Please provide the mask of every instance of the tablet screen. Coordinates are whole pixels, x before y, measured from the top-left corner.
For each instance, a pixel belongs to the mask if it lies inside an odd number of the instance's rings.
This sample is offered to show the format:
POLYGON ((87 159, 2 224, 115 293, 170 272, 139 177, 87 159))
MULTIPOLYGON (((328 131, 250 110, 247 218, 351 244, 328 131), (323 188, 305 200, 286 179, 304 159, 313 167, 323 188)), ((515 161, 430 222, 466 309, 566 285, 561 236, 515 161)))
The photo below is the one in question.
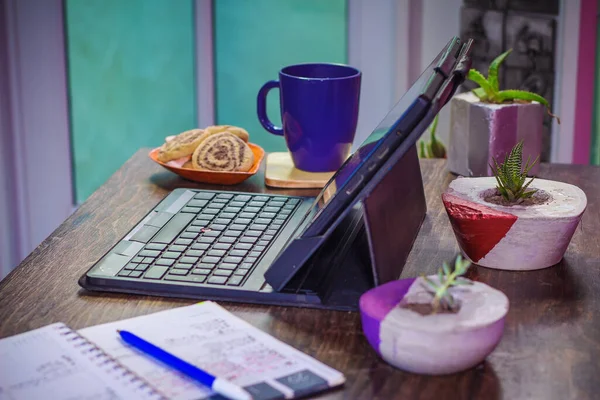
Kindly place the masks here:
POLYGON ((362 164, 378 147, 386 136, 410 108, 418 99, 420 95, 424 93, 434 73, 434 68, 445 52, 442 51, 397 103, 393 108, 354 153, 350 156, 325 186, 321 192, 317 197, 313 205, 304 218, 309 217, 311 223, 317 218, 319 214, 344 187, 362 164))

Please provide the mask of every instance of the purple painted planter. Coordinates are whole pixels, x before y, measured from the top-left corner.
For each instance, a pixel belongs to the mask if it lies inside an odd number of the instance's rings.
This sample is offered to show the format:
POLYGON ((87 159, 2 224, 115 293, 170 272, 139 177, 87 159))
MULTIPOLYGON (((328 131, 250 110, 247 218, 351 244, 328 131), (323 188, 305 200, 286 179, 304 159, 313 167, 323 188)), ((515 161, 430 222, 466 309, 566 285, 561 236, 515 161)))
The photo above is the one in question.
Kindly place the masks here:
MULTIPOLYGON (((406 302, 415 303, 430 303, 431 295, 424 290, 422 278, 411 278, 387 283, 370 290, 361 296, 360 309, 364 334, 370 344, 385 361, 403 370, 419 374, 438 375, 454 373, 473 367, 480 363, 491 353, 501 340, 504 328, 504 322, 509 305, 507 297, 501 292, 479 282, 473 282, 473 285, 452 288, 452 295, 462 304, 457 314, 437 314, 424 316, 414 311, 400 306, 406 302)), ((429 279, 437 281, 437 277, 433 275, 429 279)))
MULTIPOLYGON (((454 96, 451 102, 451 115, 448 156, 448 169, 455 174, 468 177, 493 176, 490 166, 494 158, 500 163, 504 158, 519 141, 523 140, 523 156, 526 161, 530 156, 532 161, 542 152, 544 106, 538 103, 514 104, 491 104, 483 103, 473 94, 469 92, 454 96)), ((530 171, 530 175, 537 175, 539 168, 539 162, 530 171)))

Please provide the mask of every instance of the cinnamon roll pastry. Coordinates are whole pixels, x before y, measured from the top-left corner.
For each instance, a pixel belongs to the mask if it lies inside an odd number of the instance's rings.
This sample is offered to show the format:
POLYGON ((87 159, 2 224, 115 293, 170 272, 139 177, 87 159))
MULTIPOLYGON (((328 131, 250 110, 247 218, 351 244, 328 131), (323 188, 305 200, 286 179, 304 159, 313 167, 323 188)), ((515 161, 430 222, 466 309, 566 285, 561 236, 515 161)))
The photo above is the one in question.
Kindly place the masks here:
POLYGON ((215 134, 223 132, 229 132, 237 136, 245 142, 249 142, 249 133, 244 129, 239 127, 228 125, 218 125, 214 126, 209 126, 204 129, 205 133, 215 134))
POLYGON ((181 133, 164 143, 160 148, 157 155, 157 159, 162 162, 166 162, 191 155, 203 139, 203 135, 204 131, 200 129, 193 129, 181 133))
POLYGON ((201 142, 192 155, 192 161, 194 169, 202 169, 216 171, 241 171, 245 172, 251 169, 254 162, 254 156, 249 146, 241 139, 235 135, 228 132, 222 132, 210 136, 201 142))

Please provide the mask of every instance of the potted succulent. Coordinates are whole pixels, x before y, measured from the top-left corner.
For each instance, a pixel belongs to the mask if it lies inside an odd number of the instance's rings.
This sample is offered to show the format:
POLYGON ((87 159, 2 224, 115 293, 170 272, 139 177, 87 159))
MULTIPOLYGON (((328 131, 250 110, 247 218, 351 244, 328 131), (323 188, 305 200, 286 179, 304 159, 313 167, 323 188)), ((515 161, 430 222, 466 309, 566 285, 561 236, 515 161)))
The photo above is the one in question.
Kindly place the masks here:
MULTIPOLYGON (((465 176, 492 176, 490 165, 493 159, 502 159, 518 141, 523 141, 523 152, 526 157, 540 155, 542 148, 544 107, 551 116, 556 117, 550 112, 548 100, 537 94, 520 90, 499 90, 498 69, 512 51, 508 50, 493 60, 489 67, 487 79, 481 72, 474 69, 469 70, 467 78, 480 86, 469 92, 458 94, 451 99, 451 108, 448 159, 448 169, 455 174, 465 176)), ((538 174, 538 165, 531 169, 531 174, 538 174)))
POLYGON ((561 261, 586 208, 587 200, 585 193, 576 186, 560 182, 526 177, 538 159, 532 162, 528 159, 523 167, 523 141, 519 141, 500 165, 495 159, 491 167, 494 177, 458 178, 451 182, 442 199, 459 245, 463 253, 469 260, 478 265, 491 268, 510 270, 531 270, 549 267, 561 261))
POLYGON ((442 142, 437 139, 436 133, 438 122, 439 115, 437 114, 428 130, 430 135, 429 141, 423 140, 419 140, 419 158, 446 158, 446 149, 442 142))
POLYGON ((478 365, 491 353, 500 341, 503 334, 505 317, 509 307, 508 298, 501 292, 485 284, 464 278, 470 263, 458 255, 452 268, 445 262, 436 275, 392 281, 365 292, 359 300, 363 331, 369 343, 385 361, 403 370, 419 374, 436 375, 455 373, 478 365))

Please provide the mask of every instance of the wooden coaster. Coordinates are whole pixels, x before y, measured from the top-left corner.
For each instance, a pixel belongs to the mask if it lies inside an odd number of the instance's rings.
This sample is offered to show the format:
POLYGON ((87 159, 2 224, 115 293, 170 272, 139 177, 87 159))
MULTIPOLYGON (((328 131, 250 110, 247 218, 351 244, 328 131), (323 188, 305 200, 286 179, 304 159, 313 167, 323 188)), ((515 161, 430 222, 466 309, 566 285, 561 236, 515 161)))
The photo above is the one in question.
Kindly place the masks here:
POLYGON ((300 170, 294 166, 290 153, 286 152, 280 153, 272 153, 268 154, 266 159, 265 184, 270 187, 289 188, 323 188, 335 172, 313 173, 300 170))

